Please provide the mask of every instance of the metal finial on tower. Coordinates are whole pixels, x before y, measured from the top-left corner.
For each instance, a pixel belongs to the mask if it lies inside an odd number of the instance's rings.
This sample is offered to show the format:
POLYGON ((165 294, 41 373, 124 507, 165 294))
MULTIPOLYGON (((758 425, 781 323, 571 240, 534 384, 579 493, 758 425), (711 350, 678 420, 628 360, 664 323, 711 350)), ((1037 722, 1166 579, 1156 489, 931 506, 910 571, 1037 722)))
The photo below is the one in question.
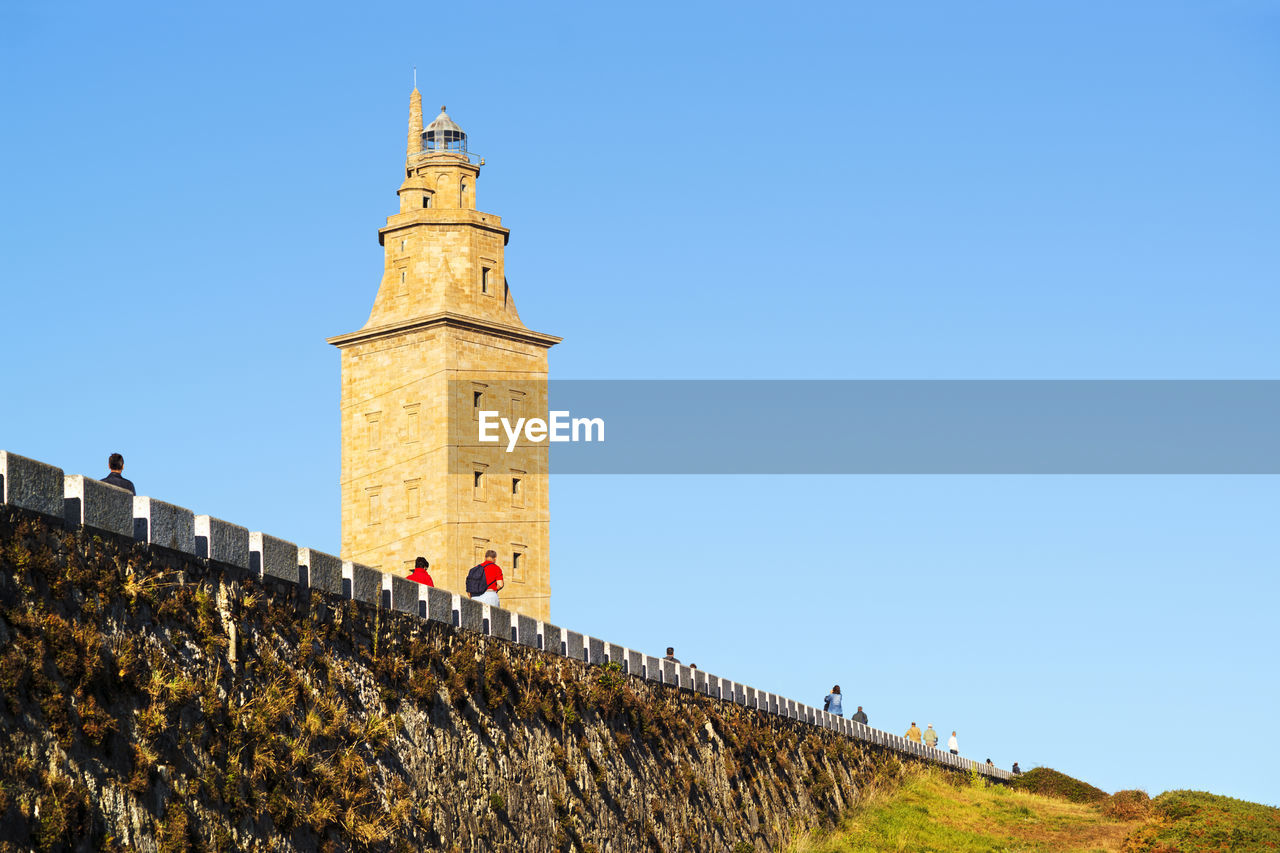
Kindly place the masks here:
POLYGON ((417 83, 416 66, 413 66, 413 87, 416 91, 417 87, 417 83))

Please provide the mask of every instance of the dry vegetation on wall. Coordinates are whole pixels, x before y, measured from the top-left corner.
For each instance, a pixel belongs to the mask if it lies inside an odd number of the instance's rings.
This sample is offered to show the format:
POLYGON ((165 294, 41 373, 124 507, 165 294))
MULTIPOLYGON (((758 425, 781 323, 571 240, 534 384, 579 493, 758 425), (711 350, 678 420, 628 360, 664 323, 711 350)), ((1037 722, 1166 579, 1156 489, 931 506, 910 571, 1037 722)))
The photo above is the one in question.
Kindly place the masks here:
POLYGON ((777 848, 804 831, 832 826, 866 786, 892 785, 905 771, 898 756, 805 725, 624 675, 456 629, 270 582, 114 537, 63 531, 59 523, 10 508, 0 512, 0 848, 154 850, 299 849, 596 851, 764 850, 777 848))

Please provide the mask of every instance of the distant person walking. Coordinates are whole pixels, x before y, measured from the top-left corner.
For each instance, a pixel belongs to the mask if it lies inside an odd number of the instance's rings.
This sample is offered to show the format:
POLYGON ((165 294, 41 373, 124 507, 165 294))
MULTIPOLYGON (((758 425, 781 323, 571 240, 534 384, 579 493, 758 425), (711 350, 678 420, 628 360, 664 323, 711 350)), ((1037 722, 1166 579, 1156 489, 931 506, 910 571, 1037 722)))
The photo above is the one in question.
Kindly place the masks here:
POLYGON ((953 730, 947 744, 950 753, 954 755, 958 755, 958 743, 955 730, 953 730))
POLYGON ((934 729, 932 724, 928 724, 926 731, 923 734, 923 738, 926 745, 930 748, 935 748, 939 739, 938 733, 934 729))
POLYGON ((495 550, 488 550, 482 563, 471 569, 466 580, 467 593, 474 599, 482 603, 494 606, 501 606, 498 593, 505 585, 502 569, 495 562, 497 555, 495 550))
POLYGON ((433 579, 427 570, 429 566, 428 560, 420 556, 416 558, 414 568, 408 576, 408 579, 425 585, 429 587, 434 587, 433 579))
POLYGON ((921 731, 913 720, 910 727, 905 734, 904 737, 918 744, 922 742, 922 735, 921 731))
POLYGON ((135 485, 130 481, 122 476, 124 464, 124 457, 118 453, 111 453, 108 460, 109 474, 100 481, 125 490, 136 496, 135 485))
POLYGON ((680 662, 674 655, 674 647, 667 647, 666 654, 663 659, 669 661, 680 663, 680 662))
POLYGON ((851 719, 856 722, 866 725, 868 724, 868 718, 862 706, 858 706, 856 712, 852 715, 851 719))
POLYGON ((1012 766, 1012 771, 1013 775, 1021 775, 1022 773, 1017 762, 1014 762, 1012 766))
POLYGON ((830 693, 824 698, 824 710, 830 713, 838 716, 842 716, 842 700, 841 691, 839 685, 834 685, 830 693))

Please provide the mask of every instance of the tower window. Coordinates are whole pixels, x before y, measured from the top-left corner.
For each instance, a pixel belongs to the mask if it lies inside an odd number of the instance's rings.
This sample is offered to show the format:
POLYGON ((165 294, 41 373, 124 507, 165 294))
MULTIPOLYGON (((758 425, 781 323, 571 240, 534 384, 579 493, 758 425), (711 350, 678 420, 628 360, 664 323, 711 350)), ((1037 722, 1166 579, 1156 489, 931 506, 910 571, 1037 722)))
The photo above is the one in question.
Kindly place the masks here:
POLYGON ((402 239, 400 245, 400 249, 403 253, 406 249, 407 243, 407 240, 402 239))
POLYGON ((483 392, 479 391, 473 391, 473 408, 478 409, 481 407, 483 400, 483 392))
POLYGON ((514 508, 523 508, 525 505, 525 485, 523 481, 525 477, 526 472, 515 469, 511 469, 511 478, 510 505, 514 508))
POLYGON ((431 196, 424 196, 422 202, 423 209, 430 209, 432 206, 432 200, 431 196))
POLYGON ((478 467, 473 470, 473 499, 477 501, 486 501, 485 488, 485 481, 484 472, 482 467, 478 467))
POLYGON ((459 207, 466 207, 467 182, 464 180, 460 182, 459 201, 459 207))
POLYGON ((419 404, 411 404, 404 407, 404 430, 403 439, 405 443, 410 443, 417 442, 420 436, 419 431, 419 404))
POLYGON ((490 270, 487 266, 482 268, 481 283, 481 293, 489 293, 489 280, 490 270))
POLYGON ((420 516, 420 480, 415 480, 411 481, 405 481, 406 493, 406 516, 409 518, 415 518, 420 516))
POLYGON ((524 582, 524 554, 518 551, 513 551, 511 565, 513 576, 513 580, 517 582, 524 582))

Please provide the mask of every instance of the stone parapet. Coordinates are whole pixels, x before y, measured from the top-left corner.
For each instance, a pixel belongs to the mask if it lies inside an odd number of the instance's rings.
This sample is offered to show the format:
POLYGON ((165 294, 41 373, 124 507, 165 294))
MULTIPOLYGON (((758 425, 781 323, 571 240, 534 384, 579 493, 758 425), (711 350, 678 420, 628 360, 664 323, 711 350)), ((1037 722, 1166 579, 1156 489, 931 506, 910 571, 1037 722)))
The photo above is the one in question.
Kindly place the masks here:
POLYGON ((376 605, 380 603, 381 589, 381 577, 378 571, 370 567, 350 561, 343 561, 342 567, 343 579, 343 594, 350 599, 376 605))
POLYGON ((420 600, 425 599, 426 605, 426 619, 452 625, 453 604, 451 593, 432 587, 423 586, 419 591, 420 600))
POLYGON ((521 614, 517 616, 517 641, 522 645, 536 648, 538 645, 538 632, 537 628, 538 624, 536 620, 529 616, 521 614))
POLYGON ((133 497, 134 538, 149 544, 188 554, 195 555, 194 513, 190 510, 149 497, 133 497))
POLYGON ((64 523, 69 526, 82 526, 123 536, 133 536, 133 496, 130 492, 82 475, 66 475, 64 479, 64 523))
POLYGON ((297 548, 297 559, 300 579, 305 577, 306 585, 310 588, 336 595, 343 595, 343 561, 338 557, 308 548, 297 548))
POLYGON ((543 650, 555 654, 562 655, 566 655, 565 640, 563 633, 563 629, 559 626, 549 623, 544 622, 541 626, 543 641, 543 650))
POLYGON ((0 503, 32 511, 48 516, 63 518, 65 513, 64 500, 64 473, 62 469, 16 454, 0 450, 0 503))
POLYGON ((265 578, 270 577, 297 584, 300 578, 298 554, 299 549, 294 543, 259 532, 254 531, 249 534, 250 571, 265 578))
POLYGON ((194 528, 196 556, 216 562, 244 569, 249 569, 249 532, 247 528, 206 515, 195 515, 194 520, 194 528))
POLYGON ((382 592, 381 603, 384 608, 400 612, 414 614, 418 614, 418 600, 417 583, 401 576, 383 573, 381 579, 381 588, 382 592))
POLYGON ((581 633, 570 630, 566 632, 565 638, 566 648, 565 655, 576 660, 584 660, 584 637, 581 633))

